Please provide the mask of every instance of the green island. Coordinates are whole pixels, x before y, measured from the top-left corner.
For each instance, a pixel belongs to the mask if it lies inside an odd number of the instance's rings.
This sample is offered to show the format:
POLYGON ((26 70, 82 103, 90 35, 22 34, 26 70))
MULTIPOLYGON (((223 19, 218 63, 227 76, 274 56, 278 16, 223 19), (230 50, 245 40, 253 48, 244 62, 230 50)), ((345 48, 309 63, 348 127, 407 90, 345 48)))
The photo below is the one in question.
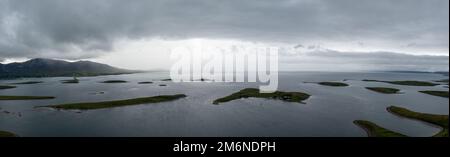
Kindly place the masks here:
POLYGON ((13 84, 19 85, 28 84, 35 84, 44 83, 41 81, 26 81, 28 82, 24 82, 10 83, 13 84))
POLYGON ((17 88, 16 87, 16 86, 2 85, 0 85, 0 90, 7 89, 17 88))
POLYGON ((273 93, 260 93, 260 89, 251 88, 247 88, 238 92, 222 98, 218 99, 213 102, 213 104, 216 104, 223 103, 238 99, 245 98, 253 97, 258 98, 264 98, 277 99, 289 102, 296 102, 303 103, 301 102, 311 97, 308 94, 299 92, 287 92, 277 91, 273 93))
POLYGON ((348 84, 339 82, 319 82, 318 84, 326 86, 339 87, 343 87, 350 86, 348 84))
POLYGON ((201 79, 193 80, 190 81, 204 82, 212 82, 213 80, 202 78, 201 79))
POLYGON ((186 97, 186 95, 182 94, 179 94, 175 95, 164 95, 151 97, 133 98, 135 99, 117 100, 113 101, 95 102, 78 103, 64 104, 55 105, 43 106, 38 106, 41 107, 48 107, 57 109, 68 110, 90 110, 108 108, 120 107, 127 106, 143 104, 152 103, 157 103, 171 101, 186 97))
POLYGON ((16 137, 18 136, 13 133, 5 131, 1 131, 0 129, 0 137, 16 137))
POLYGON ((160 81, 172 81, 172 79, 163 79, 160 81))
POLYGON ((361 120, 356 120, 355 119, 354 124, 360 127, 366 131, 369 137, 406 137, 405 135, 395 132, 389 130, 379 126, 376 124, 369 121, 361 120))
POLYGON ((143 82, 138 82, 138 84, 152 84, 154 83, 150 81, 147 81, 143 82))
POLYGON ((91 92, 88 94, 94 95, 98 95, 105 94, 105 92, 103 91, 100 91, 96 92, 91 92))
POLYGON ((127 83, 127 81, 121 80, 109 80, 101 82, 102 83, 127 83))
POLYGON ((48 96, 0 96, 0 100, 33 100, 48 99, 53 99, 56 97, 48 96))
MULTIPOLYGON (((415 120, 421 121, 441 127, 441 131, 431 137, 448 137, 448 126, 449 122, 448 119, 448 115, 438 115, 432 114, 422 113, 411 111, 405 108, 393 106, 387 107, 387 111, 393 114, 403 117, 415 120)), ((369 137, 406 137, 405 135, 389 130, 379 126, 374 123, 368 121, 362 120, 355 120, 354 123, 364 129, 367 133, 369 137)))
POLYGON ((441 127, 442 129, 440 132, 433 136, 434 137, 448 137, 448 126, 449 124, 448 115, 439 115, 423 113, 415 112, 404 108, 393 106, 391 106, 386 109, 390 112, 390 113, 407 118, 408 118, 425 122, 441 127))
POLYGON ((79 80, 77 79, 73 79, 69 80, 62 80, 61 82, 65 84, 78 84, 79 82, 79 80))
POLYGON ((161 84, 158 86, 168 86, 165 84, 161 84))
POLYGON ((447 83, 448 84, 449 83, 449 79, 443 79, 441 80, 437 80, 433 82, 437 82, 442 83, 447 83))
POLYGON ((419 92, 431 95, 436 96, 442 97, 449 98, 449 91, 419 91, 419 92))
POLYGON ((400 90, 398 89, 393 88, 381 87, 366 87, 366 89, 380 93, 387 94, 398 94, 400 90))
POLYGON ((374 80, 370 80, 366 79, 361 81, 370 82, 380 82, 392 84, 398 85, 415 86, 435 86, 440 84, 430 83, 432 82, 416 81, 386 81, 374 80))

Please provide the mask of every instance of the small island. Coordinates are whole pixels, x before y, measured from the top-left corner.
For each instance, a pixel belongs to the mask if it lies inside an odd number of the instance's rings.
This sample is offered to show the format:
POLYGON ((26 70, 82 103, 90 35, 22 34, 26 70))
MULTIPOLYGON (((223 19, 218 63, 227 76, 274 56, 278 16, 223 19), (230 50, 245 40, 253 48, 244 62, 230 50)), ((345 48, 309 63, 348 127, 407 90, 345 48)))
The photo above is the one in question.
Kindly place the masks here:
POLYGON ((168 85, 165 84, 161 84, 158 86, 164 87, 168 85))
POLYGON ((2 85, 0 85, 0 90, 9 89, 16 88, 16 86, 2 85))
POLYGON ((79 82, 79 80, 77 79, 73 79, 69 80, 62 80, 61 82, 64 84, 78 84, 79 82))
POLYGON ((154 83, 150 81, 147 81, 143 82, 138 82, 138 84, 152 84, 154 83))
POLYGON ((40 81, 25 81, 27 82, 23 82, 11 83, 12 84, 18 85, 31 84, 39 84, 44 82, 40 81))
POLYGON ((438 84, 429 82, 419 81, 386 81, 374 80, 370 80, 366 79, 361 81, 370 82, 379 82, 393 84, 398 85, 415 86, 435 86, 440 84, 438 84))
POLYGON ((163 79, 160 81, 172 81, 172 79, 163 79))
POLYGON ((109 80, 101 82, 102 83, 127 83, 127 81, 121 80, 109 80))
POLYGON ((0 100, 34 100, 49 99, 53 99, 56 97, 50 96, 0 96, 0 100))
POLYGON ((39 107, 48 107, 56 109, 67 110, 90 110, 108 108, 120 107, 127 106, 143 104, 154 103, 158 103, 163 102, 172 101, 186 97, 186 95, 182 94, 179 94, 175 95, 165 95, 150 97, 146 97, 130 99, 122 100, 107 101, 101 102, 90 102, 82 103, 62 104, 56 105, 42 106, 39 107))
POLYGON ((213 82, 213 80, 202 78, 201 79, 193 80, 190 81, 199 82, 213 82))
POLYGON ((277 91, 273 93, 260 93, 260 89, 251 88, 247 88, 228 96, 216 100, 212 103, 218 105, 219 103, 223 103, 238 99, 251 97, 260 98, 277 99, 289 102, 295 102, 302 103, 302 102, 310 97, 310 95, 305 93, 297 92, 287 92, 277 91))
POLYGON ((73 79, 67 80, 62 80, 61 82, 65 84, 78 84, 79 83, 79 79, 77 79, 74 75, 73 79))
POLYGON ((443 79, 441 80, 437 80, 433 82, 437 82, 442 83, 447 83, 448 84, 449 83, 449 79, 443 79))
POLYGON ((381 87, 366 87, 366 89, 380 93, 387 94, 398 94, 400 90, 398 89, 393 88, 381 87))
POLYGON ((107 93, 103 91, 99 91, 97 92, 91 92, 88 94, 95 95, 101 95, 107 93))
POLYGON ((419 92, 430 95, 442 97, 449 98, 449 91, 419 91, 419 92))
POLYGON ((79 80, 62 80, 61 82, 64 84, 78 84, 79 82, 79 80))
MULTIPOLYGON (((434 135, 432 136, 435 137, 448 137, 448 126, 449 122, 448 119, 448 115, 441 115, 422 113, 411 111, 407 109, 399 107, 393 106, 387 107, 387 111, 393 114, 403 117, 415 120, 421 121, 437 126, 441 128, 441 131, 434 135)), ((367 132, 369 137, 406 137, 405 135, 389 130, 379 126, 374 123, 368 121, 362 120, 357 120, 353 122, 362 128, 367 132)))
POLYGON ((399 116, 412 119, 421 121, 435 125, 441 127, 442 129, 440 132, 433 136, 434 137, 448 137, 448 126, 449 124, 448 115, 439 115, 423 113, 415 112, 404 108, 393 106, 391 106, 387 108, 389 112, 399 116))
POLYGON ((348 84, 339 82, 320 82, 317 84, 325 86, 339 87, 343 87, 350 86, 348 84))
POLYGON ((16 137, 18 136, 13 133, 5 131, 1 131, 0 129, 0 137, 16 137))
POLYGON ((405 135, 392 131, 389 130, 379 126, 376 124, 369 121, 361 120, 356 120, 355 119, 354 124, 360 127, 366 131, 369 137, 406 137, 405 135))

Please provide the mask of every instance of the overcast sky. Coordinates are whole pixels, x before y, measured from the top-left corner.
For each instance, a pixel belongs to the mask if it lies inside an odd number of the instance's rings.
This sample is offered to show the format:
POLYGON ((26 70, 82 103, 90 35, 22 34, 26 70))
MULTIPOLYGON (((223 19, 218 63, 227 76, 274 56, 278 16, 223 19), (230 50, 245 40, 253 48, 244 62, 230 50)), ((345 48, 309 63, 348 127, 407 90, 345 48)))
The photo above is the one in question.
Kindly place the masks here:
POLYGON ((37 0, 0 0, 0 61, 42 57, 75 60, 81 59, 99 61, 121 67, 137 69, 164 69, 169 65, 168 56, 171 48, 199 42, 221 46, 251 46, 255 44, 263 44, 269 46, 278 46, 286 51, 280 59, 280 67, 297 70, 312 69, 327 69, 336 64, 347 63, 344 69, 380 70, 379 68, 402 70, 448 70, 449 40, 449 0, 443 0, 188 0, 37 0))

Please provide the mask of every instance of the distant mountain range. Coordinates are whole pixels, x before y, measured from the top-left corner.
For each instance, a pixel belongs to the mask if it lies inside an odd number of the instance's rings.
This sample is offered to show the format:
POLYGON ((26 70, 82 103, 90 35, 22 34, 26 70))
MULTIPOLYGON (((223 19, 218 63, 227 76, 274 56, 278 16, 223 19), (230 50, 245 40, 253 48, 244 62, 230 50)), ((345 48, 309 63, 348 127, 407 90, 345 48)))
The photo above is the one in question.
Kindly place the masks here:
POLYGON ((0 64, 0 78, 8 78, 31 77, 48 77, 79 76, 79 77, 86 76, 112 75, 136 73, 140 71, 129 70, 117 68, 104 64, 88 61, 69 62, 60 60, 38 58, 36 59, 32 59, 25 62, 17 63, 4 64, 0 64))

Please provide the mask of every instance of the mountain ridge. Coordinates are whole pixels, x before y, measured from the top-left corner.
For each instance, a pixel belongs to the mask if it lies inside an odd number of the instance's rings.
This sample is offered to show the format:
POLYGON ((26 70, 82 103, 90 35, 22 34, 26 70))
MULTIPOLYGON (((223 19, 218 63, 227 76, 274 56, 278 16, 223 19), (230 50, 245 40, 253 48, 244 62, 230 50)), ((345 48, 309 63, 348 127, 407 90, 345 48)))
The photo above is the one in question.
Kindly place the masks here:
POLYGON ((61 60, 41 58, 36 58, 23 62, 17 62, 6 64, 0 64, 0 78, 9 78, 32 77, 56 77, 77 76, 81 77, 86 76, 115 75, 136 73, 140 71, 130 70, 118 68, 105 64, 88 61, 82 61, 70 62, 61 60))

